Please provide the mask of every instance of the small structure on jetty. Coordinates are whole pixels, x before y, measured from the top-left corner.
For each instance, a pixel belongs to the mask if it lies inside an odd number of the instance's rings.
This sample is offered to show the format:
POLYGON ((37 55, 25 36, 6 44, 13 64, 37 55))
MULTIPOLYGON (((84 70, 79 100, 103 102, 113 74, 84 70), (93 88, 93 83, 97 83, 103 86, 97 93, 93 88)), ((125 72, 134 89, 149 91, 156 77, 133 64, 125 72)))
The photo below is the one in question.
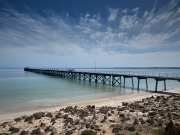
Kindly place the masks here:
POLYGON ((157 76, 151 75, 141 75, 131 74, 115 73, 97 72, 80 71, 70 70, 60 70, 56 69, 32 68, 25 67, 23 71, 27 71, 42 74, 53 76, 58 76, 62 78, 65 78, 75 80, 89 81, 89 83, 95 82, 93 83, 97 84, 100 83, 105 84, 109 84, 113 86, 117 86, 118 85, 121 87, 125 87, 126 85, 126 80, 127 78, 131 79, 132 85, 133 90, 134 88, 134 79, 135 77, 138 81, 137 88, 139 91, 140 87, 140 80, 145 80, 146 84, 146 90, 148 90, 148 79, 154 79, 155 81, 155 92, 157 92, 158 88, 158 82, 163 81, 164 83, 164 90, 166 90, 166 80, 172 80, 179 81, 180 83, 180 77, 174 76, 165 76, 161 75, 157 76), (123 82, 123 84, 121 83, 123 82), (122 80, 123 78, 123 81, 122 80))

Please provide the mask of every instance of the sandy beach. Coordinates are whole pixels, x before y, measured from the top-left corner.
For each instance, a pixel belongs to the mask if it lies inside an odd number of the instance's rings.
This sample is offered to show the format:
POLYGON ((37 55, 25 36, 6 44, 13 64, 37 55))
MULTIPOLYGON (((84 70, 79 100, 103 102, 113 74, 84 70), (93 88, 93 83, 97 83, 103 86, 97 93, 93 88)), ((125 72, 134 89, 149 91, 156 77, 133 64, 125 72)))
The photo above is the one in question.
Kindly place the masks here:
POLYGON ((176 89, 174 90, 166 91, 166 93, 175 93, 175 95, 160 93, 155 93, 141 92, 134 94, 120 96, 116 96, 103 98, 92 100, 75 102, 66 104, 59 106, 51 107, 29 111, 17 113, 12 113, 0 115, 0 134, 19 134, 23 135, 34 134, 49 134, 80 135, 78 134, 87 135, 98 135, 105 134, 103 135, 130 134, 161 134, 167 132, 171 133, 173 132, 178 135, 180 132, 180 117, 179 113, 180 109, 180 89, 176 89))

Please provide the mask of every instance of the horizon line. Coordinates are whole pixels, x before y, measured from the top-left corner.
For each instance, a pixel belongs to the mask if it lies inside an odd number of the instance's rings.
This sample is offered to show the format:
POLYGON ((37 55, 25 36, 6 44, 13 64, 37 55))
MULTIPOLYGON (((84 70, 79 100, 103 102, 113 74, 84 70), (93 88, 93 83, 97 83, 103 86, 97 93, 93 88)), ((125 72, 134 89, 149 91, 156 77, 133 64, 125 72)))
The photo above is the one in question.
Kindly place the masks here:
POLYGON ((111 67, 56 67, 44 66, 40 67, 34 66, 35 67, 30 66, 26 66, 24 67, 0 67, 0 69, 22 69, 26 67, 33 68, 56 68, 71 69, 69 68, 76 69, 180 69, 180 67, 178 66, 126 66, 122 67, 124 66, 118 67, 119 66, 111 67))

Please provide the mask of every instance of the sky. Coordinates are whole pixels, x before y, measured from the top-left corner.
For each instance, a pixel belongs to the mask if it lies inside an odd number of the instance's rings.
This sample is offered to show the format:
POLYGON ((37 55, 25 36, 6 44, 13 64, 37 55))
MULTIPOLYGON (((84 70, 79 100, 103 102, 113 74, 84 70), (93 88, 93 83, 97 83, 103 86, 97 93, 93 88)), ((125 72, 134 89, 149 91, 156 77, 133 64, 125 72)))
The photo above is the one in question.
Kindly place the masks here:
POLYGON ((23 67, 27 66, 34 67, 115 67, 145 67, 164 66, 169 67, 176 66, 180 67, 180 0, 0 0, 0 67, 23 67))

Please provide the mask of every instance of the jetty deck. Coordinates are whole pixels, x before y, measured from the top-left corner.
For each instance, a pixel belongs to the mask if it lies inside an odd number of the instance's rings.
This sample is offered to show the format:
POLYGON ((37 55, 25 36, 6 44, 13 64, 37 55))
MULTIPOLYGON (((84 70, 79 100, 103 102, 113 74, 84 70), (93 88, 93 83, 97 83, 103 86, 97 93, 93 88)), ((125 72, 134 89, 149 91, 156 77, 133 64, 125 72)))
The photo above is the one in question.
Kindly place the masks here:
POLYGON ((148 90, 148 79, 154 79, 155 81, 155 92, 157 92, 158 88, 158 83, 161 81, 163 81, 164 86, 164 90, 166 90, 166 80, 170 80, 179 81, 180 83, 180 76, 174 75, 176 76, 170 76, 166 74, 153 75, 130 73, 124 73, 106 72, 100 72, 84 71, 66 70, 58 69, 54 69, 36 68, 30 68, 26 67, 25 69, 24 67, 24 71, 27 71, 42 74, 53 76, 58 76, 62 78, 64 78, 76 80, 89 81, 89 83, 95 82, 93 83, 97 84, 100 83, 105 84, 109 84, 113 86, 117 86, 118 85, 121 87, 126 87, 126 78, 131 79, 132 85, 133 90, 134 88, 134 80, 136 77, 137 81, 137 88, 139 91, 140 87, 140 82, 141 80, 145 80, 146 84, 146 90, 148 90))

